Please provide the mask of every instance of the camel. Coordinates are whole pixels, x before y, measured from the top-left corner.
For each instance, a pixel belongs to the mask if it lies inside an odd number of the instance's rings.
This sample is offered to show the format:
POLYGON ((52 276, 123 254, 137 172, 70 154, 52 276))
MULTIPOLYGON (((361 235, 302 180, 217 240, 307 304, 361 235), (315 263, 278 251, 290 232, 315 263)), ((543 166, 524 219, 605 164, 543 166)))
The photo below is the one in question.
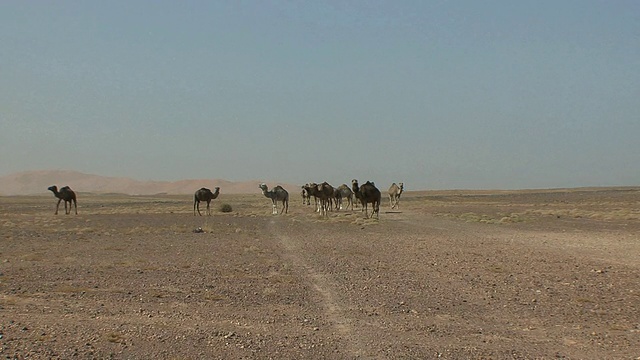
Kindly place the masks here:
MULTIPOLYGON (((362 201, 360 191, 359 193, 360 188, 358 182, 358 180, 354 179, 352 181, 352 190, 357 201, 356 204, 359 202, 361 205, 362 203, 362 201)), ((361 209, 361 211, 364 211, 364 205, 361 209)))
POLYGON ((320 199, 321 215, 324 216, 328 216, 327 211, 332 208, 332 200, 334 197, 335 190, 328 182, 324 182, 317 186, 317 194, 320 199))
POLYGON ((310 205, 310 199, 313 195, 315 206, 315 210, 316 212, 320 212, 320 206, 318 200, 320 196, 319 192, 318 191, 318 184, 312 182, 306 184, 302 186, 303 190, 307 193, 308 201, 308 205, 310 205))
POLYGON ((335 195, 336 201, 336 209, 342 209, 342 201, 343 199, 347 199, 347 203, 346 208, 348 209, 350 204, 351 206, 351 210, 353 210, 353 192, 346 184, 342 184, 337 188, 335 192, 336 196, 335 195))
POLYGON ((310 198, 311 196, 307 190, 304 185, 300 188, 302 188, 301 192, 302 200, 303 205, 310 205, 310 198))
MULTIPOLYGON (((381 192, 375 186, 374 182, 367 181, 366 183, 359 187, 358 192, 356 196, 361 202, 365 212, 365 217, 369 218, 368 213, 368 203, 372 203, 372 213, 370 217, 371 219, 375 215, 379 218, 379 208, 381 200, 381 192)), ((357 186, 357 180, 354 179, 355 183, 352 182, 353 185, 357 186)))
POLYGON ((48 190, 52 191, 55 197, 59 199, 57 203, 55 214, 57 216, 60 202, 64 200, 65 210, 65 214, 70 214, 71 210, 71 203, 73 202, 75 209, 75 213, 77 216, 77 200, 75 192, 68 186, 61 187, 59 192, 56 185, 48 187, 48 190), (69 203, 69 208, 67 212, 67 202, 69 203))
POLYGON ((390 205, 391 209, 393 209, 397 207, 399 208, 399 203, 400 197, 403 191, 403 184, 401 181, 397 186, 395 182, 390 187, 388 191, 390 201, 390 205))
POLYGON ((206 201, 207 205, 206 210, 206 214, 210 216, 211 215, 210 206, 211 200, 218 198, 220 188, 215 186, 215 192, 213 192, 209 189, 203 187, 195 192, 194 197, 194 217, 196 213, 196 208, 198 215, 202 216, 199 209, 199 203, 202 201, 206 201))
POLYGON ((314 197, 316 206, 316 211, 321 213, 321 215, 325 216, 327 215, 327 211, 331 206, 331 200, 334 195, 334 189, 331 185, 326 182, 321 183, 323 184, 309 183, 304 185, 303 187, 309 195, 314 197))
POLYGON ((259 185, 260 190, 261 189, 264 196, 272 200, 272 214, 278 214, 277 207, 277 202, 282 201, 283 206, 280 214, 284 213, 282 212, 288 213, 288 205, 289 195, 287 191, 279 185, 269 190, 268 189, 267 184, 263 183, 259 185))
POLYGON ((303 197, 306 193, 307 205, 310 205, 310 200, 313 195, 315 201, 316 207, 317 209, 317 199, 316 190, 317 184, 313 183, 308 183, 306 184, 301 186, 303 194, 303 197))

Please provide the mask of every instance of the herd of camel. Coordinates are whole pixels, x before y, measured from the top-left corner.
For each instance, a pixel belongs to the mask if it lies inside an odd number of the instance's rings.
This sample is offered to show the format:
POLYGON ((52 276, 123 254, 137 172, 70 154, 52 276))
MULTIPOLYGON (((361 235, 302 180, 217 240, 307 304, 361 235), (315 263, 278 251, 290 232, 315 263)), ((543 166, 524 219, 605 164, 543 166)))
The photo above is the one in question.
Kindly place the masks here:
MULTIPOLYGON (((316 210, 324 217, 328 216, 328 211, 332 209, 342 209, 343 200, 347 201, 346 208, 354 208, 354 198, 359 201, 366 217, 379 217, 379 210, 381 199, 381 193, 374 183, 369 181, 360 186, 355 178, 350 189, 345 183, 336 188, 325 182, 320 184, 310 183, 303 185, 301 189, 303 204, 310 205, 310 198, 314 197, 316 210), (368 214, 368 204, 372 204, 372 211, 370 216, 368 214)), ((282 201, 282 208, 279 213, 288 213, 289 193, 279 185, 269 190, 265 183, 258 185, 264 196, 272 200, 272 214, 278 214, 278 203, 282 201)), ((55 213, 57 216, 60 203, 64 200, 65 214, 70 214, 72 209, 72 203, 75 208, 75 212, 77 216, 77 199, 76 194, 68 185, 59 189, 54 185, 48 188, 58 200, 55 213)), ((206 202, 206 214, 211 216, 210 205, 211 201, 217 198, 220 192, 220 188, 215 186, 214 191, 203 187, 194 193, 194 214, 202 215, 199 208, 200 202, 206 202)), ((400 197, 404 189, 404 185, 401 181, 399 184, 393 183, 388 191, 390 206, 393 209, 399 206, 400 197)))
MULTIPOLYGON (((324 217, 328 216, 328 211, 335 208, 337 210, 343 208, 343 200, 347 200, 346 209, 350 206, 352 211, 354 206, 354 198, 362 205, 362 209, 367 217, 379 216, 379 209, 381 201, 381 193, 374 183, 369 181, 360 186, 357 180, 353 179, 351 188, 345 184, 335 188, 326 182, 320 184, 314 183, 308 183, 300 187, 303 204, 310 205, 310 198, 314 197, 316 210, 324 217), (372 204, 372 211, 370 216, 368 213, 368 204, 372 204)), ((288 211, 289 194, 283 187, 277 186, 269 190, 265 183, 259 185, 263 195, 272 200, 272 214, 278 214, 278 202, 282 202, 282 208, 279 213, 281 214, 288 211)), ((393 183, 388 191, 391 209, 393 209, 399 206, 400 197, 404 189, 404 183, 393 183)))

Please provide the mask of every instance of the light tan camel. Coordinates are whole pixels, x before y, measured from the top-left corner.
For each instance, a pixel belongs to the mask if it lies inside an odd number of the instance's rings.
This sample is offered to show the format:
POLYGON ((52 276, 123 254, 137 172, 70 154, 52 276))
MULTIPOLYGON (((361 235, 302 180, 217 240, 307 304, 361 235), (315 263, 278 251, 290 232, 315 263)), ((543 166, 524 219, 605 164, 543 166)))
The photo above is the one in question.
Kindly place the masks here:
POLYGON ((213 192, 209 189, 203 187, 195 192, 194 197, 194 217, 197 209, 197 214, 201 216, 199 208, 199 203, 202 201, 206 201, 207 205, 206 210, 206 214, 210 216, 211 214, 210 208, 210 204, 212 200, 217 198, 220 192, 220 188, 215 186, 215 192, 213 192))
POLYGON ((48 190, 52 191, 55 197, 59 199, 57 203, 56 208, 55 214, 57 216, 60 202, 64 200, 65 210, 65 214, 70 214, 71 210, 71 203, 73 202, 75 209, 75 213, 77 216, 77 200, 75 192, 71 190, 69 186, 63 186, 58 192, 57 186, 53 185, 48 188, 48 190), (69 203, 69 208, 67 212, 67 202, 69 203))
POLYGON ((399 184, 393 183, 390 187, 388 191, 390 201, 390 205, 391 209, 393 209, 397 207, 399 208, 399 203, 400 197, 403 191, 404 185, 401 181, 399 184))

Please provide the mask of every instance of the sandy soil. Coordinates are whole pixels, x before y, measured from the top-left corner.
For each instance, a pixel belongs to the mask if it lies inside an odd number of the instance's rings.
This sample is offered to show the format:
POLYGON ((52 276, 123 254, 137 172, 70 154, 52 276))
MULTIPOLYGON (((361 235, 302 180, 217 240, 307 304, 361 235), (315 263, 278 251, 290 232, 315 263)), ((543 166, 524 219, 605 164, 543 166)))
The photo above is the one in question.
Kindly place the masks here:
POLYGON ((135 197, 79 194, 79 215, 54 215, 54 196, 0 197, 0 354, 1 358, 120 359, 549 359, 640 359, 640 190, 634 188, 505 192, 410 192, 404 194, 398 209, 392 211, 384 200, 379 220, 366 220, 359 209, 332 212, 327 220, 320 217, 293 192, 288 215, 272 216, 270 201, 260 195, 223 195, 213 203, 214 216, 193 216, 190 196, 135 197), (233 206, 231 214, 217 211, 223 202, 233 206))

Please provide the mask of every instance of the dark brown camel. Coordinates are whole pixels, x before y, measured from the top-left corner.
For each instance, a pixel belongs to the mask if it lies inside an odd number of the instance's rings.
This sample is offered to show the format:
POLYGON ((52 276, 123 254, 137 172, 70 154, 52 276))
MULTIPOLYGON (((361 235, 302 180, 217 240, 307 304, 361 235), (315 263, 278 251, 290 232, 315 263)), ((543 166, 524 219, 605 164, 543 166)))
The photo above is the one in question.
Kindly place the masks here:
POLYGON ((367 181, 366 183, 359 187, 358 195, 355 196, 361 200, 365 212, 365 216, 368 217, 368 208, 367 210, 368 203, 372 203, 372 213, 370 217, 373 218, 373 216, 379 217, 379 210, 381 199, 381 192, 376 187, 373 182, 367 181))
POLYGON ((303 191, 305 191, 307 195, 308 203, 309 206, 310 204, 310 199, 313 195, 315 203, 315 211, 320 211, 319 206, 318 200, 319 196, 318 191, 318 184, 311 182, 313 183, 308 183, 302 186, 303 191))
POLYGON ((332 208, 332 201, 334 197, 335 189, 329 183, 325 182, 317 186, 317 190, 318 198, 320 199, 320 203, 321 215, 326 217, 328 215, 327 211, 332 208))
POLYGON ((333 187, 326 182, 321 183, 323 184, 309 183, 304 185, 302 189, 305 189, 309 195, 314 197, 316 206, 316 211, 321 213, 321 215, 325 216, 327 215, 326 211, 328 207, 328 203, 333 196, 333 187))
POLYGON ((302 188, 301 193, 303 205, 310 205, 310 199, 311 195, 308 192, 304 185, 300 188, 302 188))
MULTIPOLYGON (((358 180, 354 179, 352 181, 352 190, 357 201, 354 202, 357 204, 359 203, 362 204, 362 200, 360 196, 361 196, 360 191, 360 187, 358 183, 358 180)), ((361 211, 364 211, 364 205, 361 209, 361 211)))
POLYGON ((57 203, 56 208, 55 214, 57 216, 60 202, 64 200, 65 210, 65 214, 70 214, 71 210, 71 203, 73 202, 75 209, 75 213, 77 216, 77 200, 75 192, 71 190, 69 186, 62 187, 59 191, 56 185, 48 187, 48 190, 52 191, 55 197, 59 199, 57 203), (67 212, 67 202, 69 203, 69 208, 67 212))
POLYGON ((213 192, 209 189, 203 187, 195 192, 194 197, 194 217, 197 212, 201 216, 200 210, 199 209, 199 205, 200 201, 206 201, 207 205, 206 210, 206 215, 211 215, 210 206, 211 200, 218 198, 220 188, 215 186, 215 192, 213 192))

